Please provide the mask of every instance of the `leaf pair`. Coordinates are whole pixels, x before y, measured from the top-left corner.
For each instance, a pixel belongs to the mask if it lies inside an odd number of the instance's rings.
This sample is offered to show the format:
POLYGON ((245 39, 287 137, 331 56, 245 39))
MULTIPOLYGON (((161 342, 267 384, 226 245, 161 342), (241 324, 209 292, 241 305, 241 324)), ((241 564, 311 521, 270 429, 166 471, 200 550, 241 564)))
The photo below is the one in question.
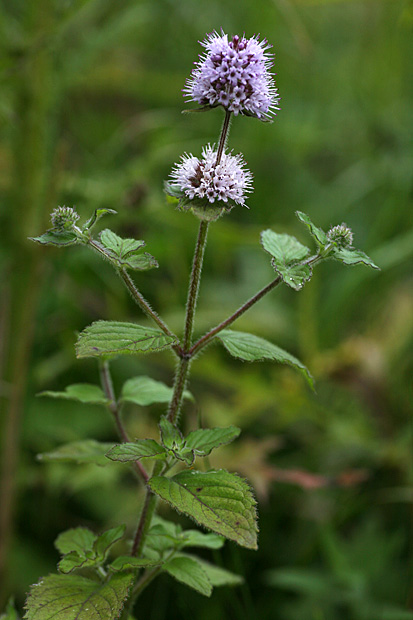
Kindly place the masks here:
POLYGON ((79 569, 89 567, 102 566, 106 559, 111 546, 117 542, 123 537, 125 530, 125 526, 121 525, 110 529, 99 536, 95 534, 90 530, 82 527, 71 529, 61 533, 55 541, 55 545, 59 552, 64 555, 58 565, 60 572, 67 574, 79 569))
POLYGON ((191 432, 185 439, 179 429, 163 416, 160 422, 160 429, 162 445, 152 439, 145 439, 117 445, 110 449, 106 456, 112 460, 124 462, 133 461, 144 458, 150 458, 166 460, 167 456, 173 456, 189 466, 193 464, 195 456, 208 456, 213 449, 231 442, 239 435, 240 429, 233 426, 225 428, 201 429, 191 432))
POLYGON ((272 256, 271 264, 285 284, 298 291, 312 277, 312 263, 324 258, 330 258, 340 261, 347 265, 353 265, 361 263, 378 269, 377 265, 363 252, 352 247, 341 247, 336 243, 331 241, 323 230, 315 226, 307 215, 297 210, 296 215, 308 228, 318 247, 318 254, 309 259, 310 249, 302 244, 294 237, 289 235, 276 233, 269 229, 261 232, 261 243, 265 251, 272 256))

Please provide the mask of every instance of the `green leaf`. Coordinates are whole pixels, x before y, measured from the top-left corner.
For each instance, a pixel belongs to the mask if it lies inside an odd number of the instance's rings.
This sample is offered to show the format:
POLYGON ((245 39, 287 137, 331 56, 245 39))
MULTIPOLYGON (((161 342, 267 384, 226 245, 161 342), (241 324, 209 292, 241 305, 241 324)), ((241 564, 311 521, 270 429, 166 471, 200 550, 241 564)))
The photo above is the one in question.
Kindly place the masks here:
MULTIPOLYGON (((121 400, 125 402, 130 402, 142 406, 146 406, 155 403, 166 403, 170 401, 174 390, 163 383, 146 376, 139 376, 130 379, 125 382, 122 389, 121 400)), ((184 392, 184 397, 188 399, 192 399, 192 395, 187 391, 184 392)))
POLYGON ((182 533, 181 537, 183 540, 183 547, 198 547, 214 549, 220 549, 224 544, 224 539, 223 537, 213 533, 204 533, 197 530, 186 530, 182 533))
POLYGON ((165 334, 161 330, 149 327, 145 327, 132 323, 112 321, 98 321, 93 323, 80 333, 76 346, 76 354, 78 358, 93 357, 103 357, 107 358, 127 354, 155 352, 169 348, 177 344, 177 338, 165 334))
POLYGON ((166 449, 178 449, 184 445, 184 439, 179 429, 173 424, 168 420, 166 416, 162 416, 160 420, 159 425, 161 435, 162 443, 166 449))
POLYGON ((99 560, 103 562, 106 558, 110 547, 123 538, 125 532, 126 526, 123 524, 109 529, 102 533, 97 539, 94 544, 94 548, 96 555, 99 560))
POLYGON ((310 219, 308 215, 300 211, 296 211, 296 215, 300 220, 302 222, 306 225, 317 244, 320 248, 324 248, 324 247, 328 242, 327 235, 322 229, 315 226, 310 219))
POLYGON ((164 181, 164 190, 167 195, 177 199, 182 199, 185 195, 180 186, 177 184, 170 183, 169 181, 164 181))
POLYGON ((209 455, 213 449, 231 442, 239 436, 241 429, 234 426, 224 428, 200 429, 190 432, 186 438, 186 446, 193 449, 196 455, 203 456, 209 455))
POLYGON ((81 555, 76 552, 70 552, 63 557, 58 564, 58 568, 61 573, 67 574, 71 573, 76 570, 83 568, 92 567, 99 563, 91 552, 92 557, 88 557, 84 555, 81 555))
POLYGON ((118 573, 111 577, 107 583, 99 583, 81 576, 69 575, 50 575, 42 579, 39 583, 32 586, 26 604, 26 612, 25 619, 30 620, 113 620, 119 617, 134 581, 134 574, 118 573))
POLYGON ((0 615, 0 620, 19 620, 19 617, 15 609, 14 605, 14 601, 11 597, 6 606, 5 612, 4 613, 0 615))
POLYGON ((118 461, 125 462, 134 461, 143 458, 165 459, 167 455, 165 448, 152 439, 143 439, 132 443, 132 442, 125 443, 113 446, 105 456, 113 461, 118 461))
POLYGON ((93 226, 104 216, 108 214, 117 214, 117 211, 113 210, 114 209, 98 208, 100 209, 96 209, 91 217, 85 224, 82 229, 84 233, 85 232, 92 229, 93 226))
POLYGON ((156 476, 150 479, 148 483, 153 492, 169 503, 177 510, 187 515, 200 524, 248 548, 257 549, 257 533, 255 501, 250 488, 246 482, 241 478, 224 470, 201 472, 185 470, 170 478, 156 476))
POLYGON ((210 563, 207 561, 198 557, 187 554, 179 554, 179 557, 190 557, 196 560, 201 566, 207 575, 210 582, 213 587, 226 586, 234 586, 242 584, 244 581, 243 577, 210 563))
POLYGON ((93 463, 100 466, 104 466, 110 464, 105 455, 113 447, 113 443, 102 443, 95 440, 81 440, 65 444, 50 452, 40 454, 36 457, 41 461, 46 462, 75 462, 80 464, 93 463))
POLYGON ((142 568, 150 567, 159 565, 162 562, 158 562, 144 558, 138 558, 130 556, 118 556, 108 567, 111 572, 115 572, 133 570, 138 570, 142 568))
POLYGON ((289 353, 264 339, 251 334, 229 330, 223 330, 217 336, 229 353, 233 356, 244 361, 257 361, 270 360, 289 365, 300 371, 306 379, 310 386, 314 389, 314 381, 312 376, 306 366, 296 358, 289 353))
POLYGON ((97 535, 87 528, 81 527, 73 528, 60 533, 54 543, 57 550, 64 555, 73 552, 84 555, 93 550, 93 546, 98 537, 97 535))
POLYGON ((154 267, 158 267, 157 261, 148 253, 141 254, 141 250, 145 245, 145 241, 126 238, 122 238, 109 229, 106 229, 100 233, 100 241, 106 250, 109 257, 120 267, 128 267, 137 270, 146 270, 154 267))
POLYGON ((267 252, 273 257, 271 263, 276 271, 287 285, 296 290, 300 290, 305 282, 311 278, 312 271, 310 266, 298 263, 310 254, 310 250, 293 237, 285 234, 278 234, 268 229, 261 233, 261 242, 264 249, 267 252))
POLYGON ((194 589, 205 596, 210 596, 212 592, 212 586, 208 578, 206 573, 200 564, 192 558, 186 557, 176 557, 163 564, 163 570, 182 583, 194 589))
POLYGON ((69 573, 76 569, 103 564, 107 556, 110 547, 117 542, 123 537, 125 530, 125 525, 119 525, 104 532, 99 536, 95 535, 89 530, 85 528, 78 528, 64 532, 55 540, 55 545, 64 555, 58 566, 60 571, 64 573, 69 573))
POLYGON ((335 247, 332 251, 327 258, 332 258, 341 262, 347 265, 353 265, 362 263, 375 269, 380 269, 373 261, 373 260, 360 250, 349 248, 340 248, 335 247))
POLYGON ((38 396, 43 396, 78 401, 84 403, 103 405, 107 405, 111 402, 105 395, 102 389, 96 385, 84 383, 80 383, 67 386, 64 392, 44 391, 38 394, 38 396))
POLYGON ((166 449, 170 451, 177 459, 183 461, 187 466, 191 466, 194 461, 195 457, 194 451, 186 446, 186 444, 182 434, 178 428, 168 420, 166 416, 162 416, 159 424, 162 442, 166 449))
POLYGON ((62 230, 53 228, 47 231, 41 235, 37 237, 30 237, 28 239, 44 245, 65 246, 72 245, 78 242, 78 238, 75 232, 68 230, 62 230))

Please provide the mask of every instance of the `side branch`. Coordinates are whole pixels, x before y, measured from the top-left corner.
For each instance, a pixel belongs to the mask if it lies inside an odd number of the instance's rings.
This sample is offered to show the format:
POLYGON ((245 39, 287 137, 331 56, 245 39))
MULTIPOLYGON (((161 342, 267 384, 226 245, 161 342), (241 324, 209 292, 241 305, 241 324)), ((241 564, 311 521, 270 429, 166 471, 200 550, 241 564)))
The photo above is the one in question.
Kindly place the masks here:
POLYGON ((282 282, 282 278, 278 275, 276 278, 252 297, 235 312, 229 317, 217 326, 208 332, 197 341, 187 353, 191 357, 197 353, 211 341, 218 333, 226 328, 230 325, 257 302, 275 287, 282 282))
MULTIPOLYGON (((117 268, 116 270, 126 286, 135 302, 139 306, 146 316, 155 322, 165 334, 177 340, 175 335, 167 326, 157 313, 151 307, 149 303, 141 293, 128 273, 124 268, 117 268)), ((108 256, 103 246, 97 241, 91 238, 87 240, 87 244, 93 249, 108 260, 108 256)), ((178 345, 172 348, 179 355, 180 349, 178 345)))
MULTIPOLYGON (((116 400, 108 361, 101 362, 99 368, 102 387, 106 396, 110 401, 108 408, 114 418, 118 433, 123 442, 130 442, 130 439, 122 422, 119 408, 116 400)), ((135 471, 143 481, 146 484, 149 479, 148 474, 143 466, 139 461, 134 461, 133 466, 135 471)))

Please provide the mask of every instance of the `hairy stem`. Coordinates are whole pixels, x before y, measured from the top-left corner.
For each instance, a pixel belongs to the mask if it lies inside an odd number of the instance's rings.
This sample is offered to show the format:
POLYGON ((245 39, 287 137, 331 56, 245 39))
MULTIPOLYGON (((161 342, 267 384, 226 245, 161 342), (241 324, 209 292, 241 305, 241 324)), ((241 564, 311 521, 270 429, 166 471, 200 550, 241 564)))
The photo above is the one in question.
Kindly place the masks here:
POLYGON ((228 110, 226 110, 223 125, 221 131, 220 140, 218 145, 216 161, 215 162, 215 167, 218 166, 221 160, 227 140, 229 133, 230 124, 231 118, 231 112, 228 110))
MULTIPOLYGON (((123 267, 116 270, 123 281, 135 302, 139 306, 146 316, 155 322, 165 334, 177 341, 179 341, 177 337, 167 326, 161 318, 151 307, 149 303, 141 293, 128 273, 123 267)), ((107 259, 109 259, 104 247, 97 241, 91 238, 87 242, 90 247, 107 259)), ((178 351, 178 347, 172 347, 177 353, 178 351)))
MULTIPOLYGON (((109 362, 106 360, 101 362, 99 368, 102 388, 106 396, 110 401, 108 408, 114 418, 118 433, 123 442, 130 442, 130 439, 124 426, 121 419, 120 410, 115 396, 112 379, 110 371, 109 362)), ((149 477, 144 467, 139 461, 134 461, 133 466, 134 470, 142 479, 145 484, 148 482, 149 477)))
POLYGON ((174 389, 168 412, 168 419, 173 423, 177 420, 183 398, 183 394, 188 376, 190 367, 190 360, 187 355, 187 351, 190 349, 194 323, 194 319, 199 289, 200 280, 207 237, 209 223, 205 221, 201 221, 193 260, 192 269, 188 293, 186 311, 185 326, 181 358, 175 376, 174 389))
POLYGON ((229 317, 214 328, 209 331, 196 342, 189 351, 188 354, 192 357, 204 347, 221 331, 230 325, 244 313, 275 287, 282 282, 281 276, 277 276, 277 277, 246 302, 236 311, 229 317))
MULTIPOLYGON (((145 499, 137 529, 135 535, 132 548, 131 555, 137 557, 141 554, 145 541, 146 536, 150 526, 157 502, 157 497, 148 486, 145 499)), ((164 465, 158 461, 155 466, 151 476, 159 475, 164 465)))

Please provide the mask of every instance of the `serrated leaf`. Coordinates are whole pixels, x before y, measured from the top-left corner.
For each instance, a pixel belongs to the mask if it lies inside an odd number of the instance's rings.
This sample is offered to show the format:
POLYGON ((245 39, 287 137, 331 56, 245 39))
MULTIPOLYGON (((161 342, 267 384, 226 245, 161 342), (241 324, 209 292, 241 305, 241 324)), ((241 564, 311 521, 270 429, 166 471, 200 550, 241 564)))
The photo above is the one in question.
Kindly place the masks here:
POLYGON ((65 574, 69 574, 76 570, 84 568, 95 566, 97 562, 96 558, 92 552, 91 553, 92 557, 88 557, 84 555, 81 555, 76 552, 70 552, 63 557, 58 564, 58 568, 60 572, 65 574))
POLYGON ((78 238, 75 232, 68 230, 50 229, 41 235, 37 237, 29 237, 29 241, 30 240, 34 241, 43 245, 66 246, 74 244, 78 242, 78 238))
POLYGON ((204 533, 198 530, 186 530, 182 533, 181 537, 183 540, 183 547, 199 547, 213 549, 220 549, 224 544, 224 539, 223 537, 213 533, 204 533))
POLYGON ((111 546, 117 542, 123 537, 125 530, 125 525, 121 525, 110 529, 97 536, 85 528, 78 528, 64 532, 59 536, 55 543, 56 547, 65 555, 58 565, 59 570, 64 573, 70 573, 74 570, 81 568, 103 564, 111 546))
POLYGON ((72 575, 50 575, 42 579, 39 583, 32 586, 26 604, 26 612, 25 619, 30 620, 113 620, 119 617, 134 580, 134 574, 118 573, 113 575, 107 583, 99 583, 83 577, 72 575))
POLYGON ((201 566, 207 575, 210 582, 213 587, 226 586, 234 586, 242 584, 244 581, 243 577, 225 569, 215 565, 201 558, 187 554, 179 554, 179 557, 190 557, 196 560, 201 566))
POLYGON ((246 482, 241 478, 224 470, 201 472, 185 470, 170 478, 156 476, 150 479, 148 483, 153 492, 169 503, 177 510, 187 515, 203 526, 236 542, 242 546, 253 549, 257 549, 257 533, 255 501, 250 488, 246 482))
POLYGON ((134 442, 129 442, 113 446, 105 456, 113 461, 127 462, 134 461, 143 458, 165 459, 167 455, 165 448, 152 439, 145 439, 134 442))
POLYGON ((287 285, 296 290, 300 290, 305 282, 309 280, 312 274, 311 266, 298 263, 310 254, 309 248, 301 244, 298 240, 291 236, 284 234, 278 234, 269 229, 261 232, 261 243, 265 251, 273 257, 271 263, 276 271, 287 285))
POLYGON ((302 222, 306 225, 316 242, 318 246, 322 248, 326 245, 328 241, 326 233, 320 228, 315 226, 310 219, 308 215, 300 211, 296 211, 296 215, 300 220, 302 222))
POLYGON ((184 439, 179 429, 173 424, 168 420, 166 416, 162 416, 160 420, 159 425, 161 435, 162 443, 166 449, 174 449, 182 447, 184 443, 184 439))
POLYGON ((110 547, 123 538, 125 532, 126 526, 123 524, 109 529, 102 533, 97 539, 94 544, 94 550, 98 559, 103 562, 105 560, 110 547))
POLYGON ((373 261, 373 260, 360 250, 349 248, 334 248, 329 256, 329 257, 342 262, 347 265, 353 265, 362 263, 375 269, 380 269, 373 261))
POLYGON ((14 599, 10 598, 6 606, 5 612, 0 615, 0 620, 19 620, 19 617, 16 610, 15 611, 14 603, 14 599))
POLYGON ((206 573, 200 564, 194 559, 187 557, 176 557, 163 564, 162 568, 166 572, 182 583, 194 589, 205 596, 210 596, 212 592, 212 586, 208 578, 206 573))
POLYGON ((275 259, 272 259, 271 264, 275 270, 282 278, 283 282, 292 288, 297 291, 301 290, 304 284, 312 278, 312 269, 310 265, 302 264, 291 265, 285 268, 276 263, 275 259))
POLYGON ((126 238, 122 238, 109 229, 106 229, 100 233, 100 242, 104 247, 108 256, 120 267, 128 267, 137 270, 145 270, 159 266, 157 262, 150 254, 146 253, 142 254, 141 250, 145 245, 145 241, 126 238))
POLYGON ((231 442, 239 436, 241 429, 234 426, 224 428, 200 429, 190 432, 186 438, 186 446, 193 449, 196 455, 203 456, 209 455, 213 449, 231 442))
POLYGON ((79 527, 67 530, 59 534, 54 543, 57 550, 64 555, 73 552, 83 555, 93 550, 93 546, 98 537, 97 535, 87 528, 79 527))
POLYGON ((117 211, 113 210, 114 209, 98 208, 100 209, 96 209, 91 217, 85 224, 83 227, 83 232, 90 230, 102 217, 108 214, 117 214, 117 211))
POLYGON ((308 256, 310 252, 309 248, 300 243, 295 237, 285 234, 278 234, 269 229, 267 229, 261 233, 261 243, 265 251, 275 258, 278 264, 289 265, 294 262, 299 261, 308 256))
POLYGON ((223 330, 217 336, 229 353, 233 356, 244 361, 258 361, 269 360, 289 365, 295 368, 301 372, 311 387, 314 388, 314 381, 312 376, 306 366, 291 354, 264 339, 251 334, 229 330, 223 330))
POLYGON ((129 238, 122 238, 109 229, 105 229, 99 235, 101 243, 117 257, 122 258, 130 253, 136 252, 146 245, 143 240, 137 240, 129 238))
MULTIPOLYGON (((169 387, 163 383, 146 376, 140 376, 129 379, 124 383, 121 394, 121 400, 125 402, 130 402, 142 406, 147 406, 156 403, 168 403, 171 399, 173 392, 173 388, 169 387)), ((184 392, 184 397, 188 399, 192 399, 192 395, 187 391, 184 392)))
POLYGON ((98 321, 93 323, 80 333, 76 346, 76 354, 78 358, 93 357, 103 357, 107 358, 127 354, 155 352, 169 348, 177 344, 177 338, 165 334, 161 330, 149 327, 145 327, 132 323, 112 321, 98 321))
POLYGON ((80 383, 67 386, 63 392, 49 391, 44 391, 38 394, 38 396, 43 396, 62 399, 73 400, 84 403, 102 405, 106 405, 111 402, 105 395, 102 389, 96 385, 84 383, 80 383))
POLYGON ((110 464, 105 455, 113 447, 113 443, 102 443, 95 440, 82 440, 65 444, 54 450, 46 453, 39 454, 37 457, 41 462, 75 462, 81 464, 86 464, 93 463, 100 466, 104 466, 110 464))
POLYGON ((159 565, 162 562, 158 562, 144 558, 138 558, 130 556, 118 556, 108 567, 111 572, 116 572, 132 570, 138 570, 142 568, 150 567, 159 565))

